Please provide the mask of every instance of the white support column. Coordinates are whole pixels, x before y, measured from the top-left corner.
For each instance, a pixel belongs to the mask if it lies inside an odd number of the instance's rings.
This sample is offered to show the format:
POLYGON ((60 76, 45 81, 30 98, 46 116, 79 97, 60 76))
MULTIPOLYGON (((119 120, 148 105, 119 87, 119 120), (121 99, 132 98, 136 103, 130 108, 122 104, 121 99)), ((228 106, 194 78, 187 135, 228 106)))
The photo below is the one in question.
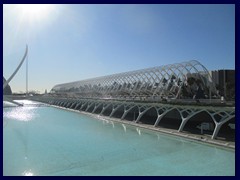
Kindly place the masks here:
POLYGON ((154 127, 156 127, 158 125, 162 118, 166 113, 165 113, 158 115, 158 116, 155 122, 154 127))
POLYGON ((71 110, 72 108, 76 103, 75 101, 70 107, 71 110))
POLYGON ((68 103, 66 107, 67 108, 69 108, 70 107, 72 102, 71 101, 69 102, 68 103))
POLYGON ((212 136, 211 139, 215 139, 217 136, 220 129, 223 124, 224 123, 215 123, 215 128, 212 136))
POLYGON ((189 117, 187 118, 182 118, 182 121, 180 126, 178 130, 178 132, 182 132, 185 125, 190 118, 189 117))
POLYGON ((69 102, 65 102, 63 106, 66 107, 66 106, 68 103, 69 102))
POLYGON ((88 110, 94 103, 89 103, 85 111, 87 112, 88 110))
POLYGON ((112 117, 115 112, 123 105, 121 104, 119 105, 113 106, 112 112, 111 113, 109 117, 112 117))
POLYGON ((93 114, 97 109, 98 107, 102 105, 102 103, 98 103, 100 104, 95 104, 95 106, 92 112, 93 114))
POLYGON ((162 118, 169 112, 175 108, 171 108, 167 110, 166 110, 161 114, 159 114, 159 111, 160 109, 157 110, 158 117, 154 125, 155 128, 159 123, 162 118))
POLYGON ((67 108, 71 108, 69 107, 71 106, 73 102, 70 101, 68 104, 67 108))
POLYGON ((69 109, 74 103, 75 102, 71 101, 68 106, 69 109))
POLYGON ((82 104, 79 110, 82 110, 83 108, 88 102, 86 102, 82 104))
POLYGON ((105 104, 103 107, 102 111, 101 111, 100 115, 102 115, 107 108, 111 105, 113 104, 105 104))
POLYGON ((121 118, 121 120, 124 119, 128 112, 135 107, 135 105, 131 106, 132 105, 128 106, 124 105, 124 113, 121 118), (128 108, 130 109, 127 109, 128 108))
POLYGON ((185 126, 185 125, 188 121, 188 120, 197 114, 202 112, 205 110, 201 110, 187 109, 188 110, 183 109, 185 110, 180 110, 180 114, 182 121, 178 130, 178 132, 182 132, 185 126), (186 117, 183 117, 183 112, 187 112, 188 113, 186 117))
POLYGON ((191 117, 192 117, 198 113, 200 112, 196 112, 190 115, 185 118, 182 116, 182 113, 181 115, 182 121, 178 130, 178 132, 182 132, 184 127, 185 127, 185 125, 191 117))
POLYGON ((78 101, 74 109, 76 110, 78 107, 80 103, 78 101))
POLYGON ((139 114, 135 122, 138 123, 141 118, 151 107, 149 107, 145 109, 142 111, 141 112, 141 108, 145 108, 144 107, 140 107, 139 110, 139 114))
POLYGON ((211 138, 214 139, 216 138, 218 134, 220 129, 221 129, 222 125, 226 123, 231 119, 235 117, 235 115, 230 115, 226 118, 225 118, 218 123, 219 122, 214 121, 215 123, 215 128, 213 134, 211 138))
POLYGON ((76 109, 80 107, 78 106, 82 103, 79 102, 79 104, 78 102, 75 108, 75 110, 78 110, 76 109))

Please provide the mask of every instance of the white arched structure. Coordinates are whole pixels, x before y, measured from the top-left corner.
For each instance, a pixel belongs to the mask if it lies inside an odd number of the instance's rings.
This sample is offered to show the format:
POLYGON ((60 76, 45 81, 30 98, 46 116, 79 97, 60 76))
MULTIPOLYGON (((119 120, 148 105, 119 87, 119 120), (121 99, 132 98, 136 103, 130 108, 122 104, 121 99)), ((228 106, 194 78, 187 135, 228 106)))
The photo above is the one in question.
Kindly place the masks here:
POLYGON ((100 98, 136 98, 134 97, 143 98, 141 97, 163 98, 184 99, 181 92, 183 88, 187 89, 192 94, 190 98, 192 98, 193 94, 196 94, 196 87, 201 86, 205 93, 210 99, 211 93, 216 93, 216 89, 213 83, 212 84, 212 79, 206 68, 202 64, 195 60, 181 63, 162 66, 139 70, 116 74, 100 77, 79 81, 62 84, 57 85, 52 88, 51 93, 60 95, 67 94, 72 96, 74 95, 78 97, 87 97, 91 98, 95 97, 100 98), (188 79, 194 78, 193 86, 195 85, 195 89, 188 84, 188 79))
POLYGON ((190 120, 195 116, 202 112, 205 112, 210 115, 212 121, 215 125, 215 127, 212 135, 212 139, 216 138, 220 129, 221 129, 222 125, 228 122, 235 117, 235 107, 210 106, 192 105, 174 104, 150 103, 134 102, 118 101, 98 99, 91 99, 61 98, 50 96, 43 96, 41 97, 33 97, 33 101, 34 100, 54 105, 76 110, 83 111, 101 115, 99 116, 104 116, 104 112, 108 109, 109 113, 110 114, 106 116, 112 117, 117 110, 121 114, 122 114, 118 121, 124 120, 129 113, 134 109, 137 111, 136 116, 131 121, 135 123, 140 123, 141 119, 146 112, 151 109, 155 109, 157 114, 156 119, 152 119, 153 124, 152 127, 157 127, 160 122, 165 116, 166 114, 171 112, 171 111, 175 110, 179 113, 181 122, 180 126, 178 127, 178 131, 181 132, 183 131, 184 127, 188 122, 190 120), (95 112, 99 109, 98 113, 95 112), (90 107, 92 109, 89 111, 90 107))
MULTIPOLYGON (((201 88, 205 91, 205 95, 209 92, 209 99, 211 93, 215 93, 216 90, 211 78, 206 68, 196 60, 192 61, 157 67, 122 73, 63 84, 61 84, 54 86, 50 93, 40 97, 31 97, 35 100, 57 106, 97 114, 100 116, 105 116, 114 117, 115 112, 116 113, 120 121, 130 120, 133 123, 144 123, 144 115, 147 115, 148 111, 153 110, 157 117, 151 117, 152 128, 157 128, 164 118, 167 119, 166 116, 170 114, 173 118, 176 118, 173 111, 179 113, 180 123, 178 129, 179 133, 181 133, 188 122, 204 111, 209 114, 213 123, 215 123, 215 127, 212 135, 212 139, 216 138, 221 127, 235 117, 235 107, 224 106, 224 104, 202 103, 189 103, 190 101, 184 101, 185 97, 183 92, 191 94, 193 90, 196 95, 196 87, 201 88), (179 98, 181 102, 177 103, 173 101, 173 103, 167 103, 159 101, 141 101, 127 98, 143 98, 141 97, 162 98, 179 98)), ((200 119, 200 122, 205 121, 200 119)))
POLYGON ((11 76, 10 76, 8 80, 6 80, 6 81, 3 85, 3 89, 6 87, 16 74, 22 65, 26 58, 28 53, 28 47, 26 44, 26 49, 23 57, 18 66, 11 76))

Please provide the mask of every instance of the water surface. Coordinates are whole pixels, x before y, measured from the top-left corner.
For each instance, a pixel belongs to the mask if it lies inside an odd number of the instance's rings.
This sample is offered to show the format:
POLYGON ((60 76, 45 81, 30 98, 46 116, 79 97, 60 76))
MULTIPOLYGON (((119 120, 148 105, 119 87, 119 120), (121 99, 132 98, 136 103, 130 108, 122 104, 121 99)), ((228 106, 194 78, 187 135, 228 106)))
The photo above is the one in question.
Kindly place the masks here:
MULTIPOLYGON (((235 175, 235 151, 227 150, 212 146, 202 144, 181 138, 173 137, 156 132, 109 121, 96 119, 83 114, 71 112, 51 107, 23 106, 25 107, 12 107, 3 109, 3 175, 104 175, 154 175, 167 176, 212 175, 216 176, 227 175, 235 175)), ((27 100, 27 103, 33 103, 27 100)))

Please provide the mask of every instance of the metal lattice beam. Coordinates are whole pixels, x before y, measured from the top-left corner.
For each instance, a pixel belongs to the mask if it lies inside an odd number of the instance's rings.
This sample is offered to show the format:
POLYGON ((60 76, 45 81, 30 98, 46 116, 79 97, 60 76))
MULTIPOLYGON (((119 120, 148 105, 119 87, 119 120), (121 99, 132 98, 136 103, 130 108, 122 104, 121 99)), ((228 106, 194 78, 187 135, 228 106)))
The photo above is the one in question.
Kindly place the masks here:
POLYGON ((65 93, 70 94, 75 94, 79 97, 87 97, 108 98, 131 97, 147 97, 174 98, 172 99, 182 98, 181 93, 183 86, 188 89, 189 93, 193 91, 188 83, 188 78, 195 78, 198 82, 194 82, 196 86, 200 87, 199 82, 203 88, 204 89, 211 93, 204 92, 208 95, 209 99, 212 93, 216 94, 216 89, 212 81, 212 79, 207 69, 201 64, 197 60, 191 61, 175 64, 150 68, 139 70, 99 77, 85 80, 57 85, 52 88, 51 93, 61 94, 65 93))

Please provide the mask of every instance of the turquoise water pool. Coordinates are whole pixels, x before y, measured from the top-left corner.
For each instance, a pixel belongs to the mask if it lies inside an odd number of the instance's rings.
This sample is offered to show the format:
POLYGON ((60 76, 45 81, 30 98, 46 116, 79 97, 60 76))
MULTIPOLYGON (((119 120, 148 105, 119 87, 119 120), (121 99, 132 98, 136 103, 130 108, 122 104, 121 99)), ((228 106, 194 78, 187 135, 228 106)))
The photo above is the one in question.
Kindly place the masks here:
MULTIPOLYGON (((173 137, 156 132, 109 121, 97 119, 83 114, 72 112, 51 107, 39 106, 31 106, 3 108, 3 175, 48 175, 53 176, 58 175, 62 175, 66 176, 71 175, 139 175, 180 176, 201 175, 220 176, 225 175, 230 176, 235 175, 235 151, 222 149, 217 147, 202 144, 181 138, 173 137)), ((29 105, 34 102, 27 101, 29 105)))

